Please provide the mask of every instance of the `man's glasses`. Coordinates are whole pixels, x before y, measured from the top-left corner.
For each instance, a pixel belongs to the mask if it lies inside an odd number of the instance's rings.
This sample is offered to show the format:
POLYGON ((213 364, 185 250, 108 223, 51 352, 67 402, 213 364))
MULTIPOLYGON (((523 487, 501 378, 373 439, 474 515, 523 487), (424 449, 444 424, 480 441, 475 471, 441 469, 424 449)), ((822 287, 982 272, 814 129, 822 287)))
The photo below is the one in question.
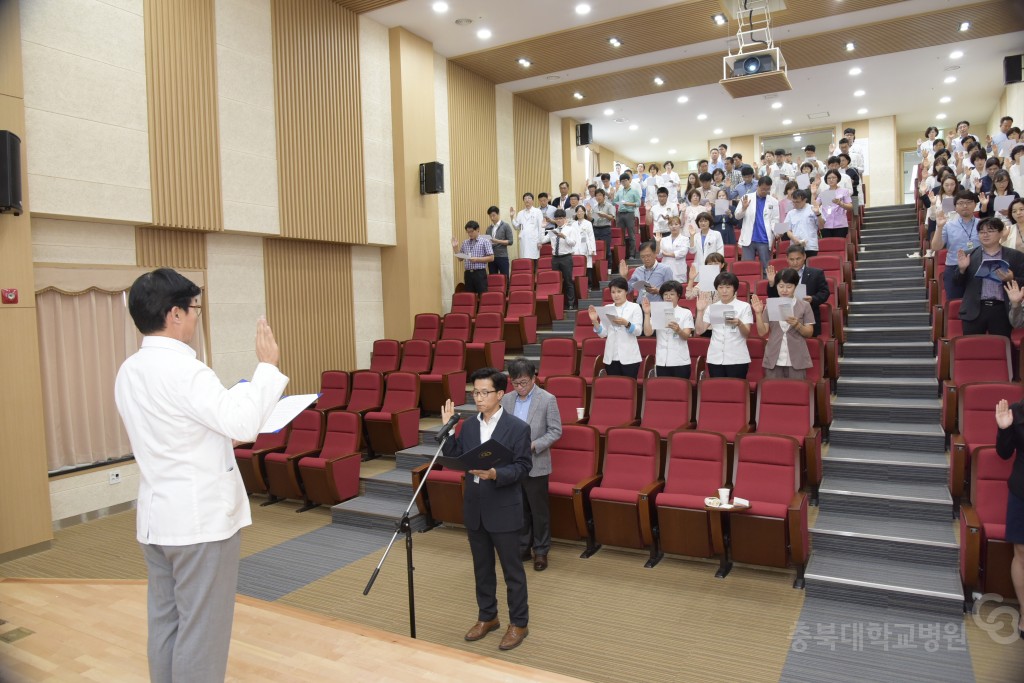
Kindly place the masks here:
POLYGON ((201 313, 202 309, 202 305, 190 304, 189 308, 191 309, 195 309, 197 314, 197 316, 202 314, 201 313))
POLYGON ((492 394, 498 392, 495 390, 473 390, 471 393, 473 398, 485 398, 492 394))
POLYGON ((514 387, 521 388, 525 387, 529 385, 530 380, 527 379, 515 380, 511 382, 514 387))

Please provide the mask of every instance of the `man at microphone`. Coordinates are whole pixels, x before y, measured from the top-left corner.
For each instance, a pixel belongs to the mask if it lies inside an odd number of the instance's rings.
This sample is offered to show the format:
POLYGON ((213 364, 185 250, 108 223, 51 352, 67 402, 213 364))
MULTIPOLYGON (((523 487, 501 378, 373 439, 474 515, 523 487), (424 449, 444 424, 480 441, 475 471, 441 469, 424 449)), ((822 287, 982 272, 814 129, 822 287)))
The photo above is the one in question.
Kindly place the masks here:
MULTIPOLYGON (((502 409, 501 400, 507 387, 507 376, 495 368, 481 368, 472 373, 469 378, 473 385, 472 395, 478 411, 476 418, 466 420, 458 437, 451 438, 444 444, 443 455, 456 458, 490 440, 499 442, 514 454, 513 463, 486 470, 468 470, 464 490, 464 520, 473 559, 479 620, 465 635, 466 641, 477 641, 500 627, 496 596, 495 552, 501 564, 506 585, 510 624, 499 645, 500 650, 510 650, 520 645, 528 634, 528 606, 526 576, 519 549, 519 533, 523 523, 522 482, 531 470, 530 429, 527 423, 502 409)), ((452 428, 457 421, 454 403, 449 399, 442 409, 443 431, 452 428)))

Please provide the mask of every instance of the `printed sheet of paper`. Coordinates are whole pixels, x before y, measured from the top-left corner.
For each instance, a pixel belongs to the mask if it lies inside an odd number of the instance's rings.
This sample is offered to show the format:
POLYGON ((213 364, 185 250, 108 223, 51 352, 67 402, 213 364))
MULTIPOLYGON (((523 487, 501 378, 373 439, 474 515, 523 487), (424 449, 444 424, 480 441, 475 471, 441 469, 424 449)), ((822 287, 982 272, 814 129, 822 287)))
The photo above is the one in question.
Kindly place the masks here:
POLYGON ((468 259, 472 255, 465 253, 460 252, 455 254, 455 257, 460 260, 464 260, 468 259))
POLYGON ((713 325, 716 324, 724 324, 727 312, 734 318, 737 313, 731 304, 714 303, 708 308, 709 314, 709 323, 713 325))
POLYGON ((793 315, 794 305, 793 299, 781 297, 769 298, 766 301, 766 310, 769 321, 778 322, 784 321, 793 315))
POLYGON ((828 209, 830 210, 838 208, 837 205, 833 204, 833 200, 836 196, 836 191, 828 189, 820 191, 818 196, 822 209, 828 209))
POLYGON ((667 329, 667 323, 675 321, 674 312, 675 304, 668 302, 651 302, 650 307, 651 325, 654 330, 663 329, 667 329))
POLYGON ((600 324, 607 330, 611 329, 613 324, 608 320, 608 316, 615 316, 616 314, 614 305, 606 305, 604 306, 596 307, 596 311, 600 317, 600 324))
POLYGON ((809 188, 811 183, 811 179, 809 174, 799 174, 795 179, 797 183, 799 189, 805 190, 809 188))
POLYGON ((949 213, 955 211, 955 201, 953 197, 943 197, 941 204, 941 208, 943 212, 949 213))
POLYGON ((715 215, 723 215, 727 213, 730 207, 730 203, 728 199, 717 199, 715 202, 715 215))
POLYGON ((715 290, 714 281, 721 272, 719 265, 714 264, 710 265, 700 265, 698 271, 698 286, 701 292, 711 292, 715 290))
POLYGON ((806 285, 802 284, 798 284, 796 288, 794 298, 802 300, 807 297, 807 290, 806 285))
POLYGON ((994 211, 999 212, 1008 209, 1010 205, 1016 197, 1012 195, 1006 195, 1000 196, 998 195, 994 197, 994 211))
POLYGON ((270 416, 259 431, 263 433, 272 433, 281 430, 310 405, 318 399, 319 394, 285 396, 278 402, 270 416))

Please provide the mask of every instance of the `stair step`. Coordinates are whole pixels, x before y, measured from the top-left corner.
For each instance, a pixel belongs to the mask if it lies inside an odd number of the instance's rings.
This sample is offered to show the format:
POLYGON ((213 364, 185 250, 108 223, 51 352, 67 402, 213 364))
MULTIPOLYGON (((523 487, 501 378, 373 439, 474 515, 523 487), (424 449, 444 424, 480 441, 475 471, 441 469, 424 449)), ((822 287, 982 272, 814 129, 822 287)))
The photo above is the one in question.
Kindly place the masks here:
POLYGON ((378 496, 408 502, 411 495, 411 471, 397 468, 380 473, 374 476, 361 479, 363 490, 363 495, 378 496))
POLYGON ((885 558, 893 557, 925 564, 945 566, 954 566, 958 563, 959 549, 954 530, 955 521, 931 521, 884 518, 873 515, 855 515, 821 509, 811 530, 815 552, 826 551, 846 552, 862 556, 885 558))
POLYGON ((894 276, 898 275, 902 276, 912 274, 923 276, 923 269, 919 260, 910 260, 908 259, 900 264, 892 265, 872 265, 857 263, 856 272, 858 276, 870 274, 876 274, 884 276, 890 275, 894 276))
POLYGON ((851 298, 859 302, 897 302, 905 300, 921 299, 927 290, 922 286, 894 287, 861 287, 859 282, 856 282, 851 298))
POLYGON ((918 452, 915 459, 913 451, 891 451, 879 448, 872 449, 848 446, 834 446, 830 444, 829 455, 823 459, 823 471, 826 477, 850 478, 875 481, 888 481, 896 483, 926 483, 946 486, 949 468, 945 453, 940 451, 918 452), (834 455, 833 450, 840 451, 839 455, 834 455), (844 452, 851 457, 843 457, 844 452), (892 457, 885 457, 891 452, 892 457))
MULTIPOLYGON (((570 332, 570 337, 575 327, 575 322, 574 313, 571 317, 569 311, 567 311, 565 319, 552 321, 551 330, 553 332, 570 332)), ((541 335, 539 331, 537 335, 541 335)))
POLYGON ((937 566, 918 563, 899 557, 861 557, 854 554, 829 550, 814 551, 805 573, 807 596, 886 608, 908 608, 932 612, 957 620, 962 618, 963 594, 957 566, 937 566))
MULTIPOLYGON (((870 301, 850 300, 850 314, 861 313, 895 313, 906 312, 913 313, 928 312, 928 302, 926 298, 917 298, 895 301, 870 301)), ((920 290, 919 294, 925 293, 920 290)))
POLYGON ((831 474, 824 477, 819 489, 820 509, 852 514, 938 521, 949 521, 952 516, 952 501, 946 483, 904 481, 896 482, 831 474))
POLYGON ((522 350, 523 355, 531 355, 539 358, 541 351, 541 344, 525 344, 522 350))
POLYGON ((858 263, 864 263, 866 266, 868 261, 872 266, 877 265, 890 264, 894 265, 920 262, 920 257, 911 258, 906 254, 911 253, 917 249, 916 245, 914 248, 899 250, 881 249, 874 251, 858 252, 858 263))
POLYGON ((941 401, 934 397, 934 389, 930 398, 899 398, 877 397, 866 398, 842 394, 833 399, 833 419, 879 421, 892 421, 906 423, 938 423, 941 413, 941 401))
POLYGON ((895 321, 914 326, 930 326, 930 314, 924 311, 912 313, 905 312, 899 313, 887 313, 883 312, 873 313, 857 313, 851 312, 847 317, 847 325, 859 328, 876 326, 881 327, 890 326, 895 321))
POLYGON ((426 463, 430 461, 437 449, 432 440, 429 444, 422 444, 400 451, 395 454, 395 463, 396 469, 403 470, 411 470, 418 466, 426 463))
MULTIPOLYGON (((408 496, 405 501, 377 495, 366 495, 357 497, 334 506, 331 509, 332 523, 360 528, 388 531, 394 531, 408 504, 408 496)), ((417 511, 415 506, 410 515, 410 525, 414 531, 426 531, 428 527, 425 516, 417 511)))
POLYGON ((846 397, 875 398, 879 397, 898 398, 928 398, 936 396, 937 384, 935 378, 910 378, 904 377, 895 382, 892 378, 875 376, 869 377, 851 377, 845 375, 839 378, 837 385, 837 395, 846 397))
MULTIPOLYGON (((898 342, 884 341, 882 342, 846 342, 843 347, 843 359, 866 358, 934 358, 934 350, 930 341, 910 342, 898 342)), ((887 335, 879 335, 876 339, 887 339, 887 335)))
POLYGON ((935 377, 935 358, 907 358, 903 359, 883 358, 844 358, 841 364, 841 374, 845 377, 876 377, 883 376, 893 379, 901 380, 910 377, 922 379, 935 377))
POLYGON ((855 326, 854 321, 848 322, 846 340, 850 342, 870 343, 895 342, 926 342, 931 346, 931 325, 892 325, 897 320, 889 320, 879 324, 865 324, 858 322, 855 326))
POLYGON ((841 419, 834 419, 830 428, 830 444, 868 448, 893 448, 913 451, 920 450, 941 452, 945 451, 945 434, 938 423, 900 423, 888 421, 872 421, 841 419))
MULTIPOLYGON (((912 286, 917 286, 922 289, 924 288, 924 277, 916 268, 905 273, 900 272, 898 277, 863 277, 855 276, 854 282, 859 292, 862 287, 870 288, 894 285, 899 285, 903 288, 908 288, 912 286)), ((888 272, 892 269, 884 269, 888 272)), ((882 274, 879 270, 877 274, 882 274)))

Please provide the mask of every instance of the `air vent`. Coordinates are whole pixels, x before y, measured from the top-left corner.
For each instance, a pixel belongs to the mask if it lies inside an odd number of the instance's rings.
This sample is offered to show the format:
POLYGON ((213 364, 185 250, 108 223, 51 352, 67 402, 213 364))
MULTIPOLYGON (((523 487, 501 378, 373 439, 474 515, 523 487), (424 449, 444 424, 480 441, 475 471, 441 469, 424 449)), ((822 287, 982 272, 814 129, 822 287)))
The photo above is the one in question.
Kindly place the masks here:
POLYGON ((829 118, 830 113, 826 111, 824 112, 820 112, 808 114, 807 118, 812 120, 817 119, 822 119, 829 118))

